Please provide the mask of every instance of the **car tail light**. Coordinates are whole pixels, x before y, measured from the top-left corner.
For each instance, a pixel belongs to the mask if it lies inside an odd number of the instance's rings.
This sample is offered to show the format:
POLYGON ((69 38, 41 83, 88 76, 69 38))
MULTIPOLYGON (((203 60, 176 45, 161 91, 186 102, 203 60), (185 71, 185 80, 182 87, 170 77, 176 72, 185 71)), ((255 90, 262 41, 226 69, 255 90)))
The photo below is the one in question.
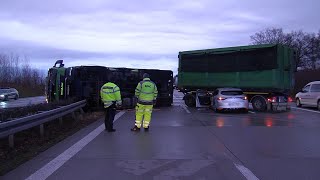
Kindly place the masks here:
POLYGON ((270 102, 276 102, 277 98, 278 97, 272 97, 267 99, 269 103, 270 102))
POLYGON ((225 100, 227 98, 219 97, 218 100, 225 100))
POLYGON ((288 102, 293 102, 293 99, 290 97, 288 97, 288 102))

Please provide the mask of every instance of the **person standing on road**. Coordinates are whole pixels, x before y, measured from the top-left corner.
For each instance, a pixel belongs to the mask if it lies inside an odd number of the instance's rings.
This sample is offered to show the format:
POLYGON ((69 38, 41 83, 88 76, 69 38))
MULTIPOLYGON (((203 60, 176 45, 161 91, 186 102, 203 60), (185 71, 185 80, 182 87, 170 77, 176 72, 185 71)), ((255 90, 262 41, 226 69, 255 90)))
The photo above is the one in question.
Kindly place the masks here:
POLYGON ((140 131, 141 125, 142 125, 145 130, 146 132, 147 130, 148 132, 151 119, 152 109, 153 111, 153 105, 155 105, 158 92, 156 84, 152 81, 151 82, 149 74, 145 73, 144 72, 143 79, 143 80, 139 82, 135 90, 135 95, 138 101, 136 107, 136 115, 135 126, 130 130, 133 131, 140 131), (142 120, 143 120, 143 124, 142 124, 142 120))
POLYGON ((101 87, 100 93, 101 99, 104 104, 105 112, 105 130, 107 130, 109 132, 113 132, 117 131, 113 128, 113 123, 116 111, 116 107, 120 107, 122 105, 120 89, 117 85, 111 82, 111 77, 109 77, 109 82, 105 84, 101 87))

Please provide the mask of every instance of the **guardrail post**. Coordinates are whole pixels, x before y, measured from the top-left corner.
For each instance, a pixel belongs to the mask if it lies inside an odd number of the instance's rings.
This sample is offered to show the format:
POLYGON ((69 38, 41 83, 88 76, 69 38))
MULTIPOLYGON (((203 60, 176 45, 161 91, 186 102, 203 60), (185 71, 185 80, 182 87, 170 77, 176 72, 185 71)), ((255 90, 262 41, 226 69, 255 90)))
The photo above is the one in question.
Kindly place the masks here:
POLYGON ((83 120, 84 112, 82 108, 78 109, 80 110, 79 115, 80 116, 78 116, 80 120, 83 120))
POLYGON ((10 134, 12 135, 9 135, 9 146, 10 148, 14 148, 14 134, 10 134))
POLYGON ((41 124, 40 127, 40 134, 41 138, 44 137, 44 124, 41 124))
POLYGON ((75 121, 76 119, 76 117, 75 112, 72 112, 72 117, 75 121))
POLYGON ((80 108, 80 113, 83 114, 84 114, 83 108, 80 108))
POLYGON ((62 126, 63 124, 63 118, 61 116, 59 119, 59 125, 62 126))

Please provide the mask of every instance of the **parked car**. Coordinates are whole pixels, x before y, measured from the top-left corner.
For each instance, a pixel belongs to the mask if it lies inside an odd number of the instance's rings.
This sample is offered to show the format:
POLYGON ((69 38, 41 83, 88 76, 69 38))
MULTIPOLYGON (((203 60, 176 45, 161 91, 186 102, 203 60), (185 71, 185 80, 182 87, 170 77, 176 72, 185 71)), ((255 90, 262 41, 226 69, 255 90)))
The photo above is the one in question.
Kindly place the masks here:
POLYGON ((300 92, 296 94, 295 99, 296 97, 296 105, 297 107, 301 107, 302 105, 306 105, 316 107, 320 110, 320 81, 315 81, 308 83, 300 92))
POLYGON ((0 88, 0 100, 8 101, 9 99, 13 99, 17 100, 19 98, 19 94, 17 90, 14 88, 0 88))
POLYGON ((217 113, 217 111, 228 110, 241 110, 248 113, 249 103, 247 98, 241 89, 235 88, 219 88, 215 90, 212 96, 212 107, 217 113))

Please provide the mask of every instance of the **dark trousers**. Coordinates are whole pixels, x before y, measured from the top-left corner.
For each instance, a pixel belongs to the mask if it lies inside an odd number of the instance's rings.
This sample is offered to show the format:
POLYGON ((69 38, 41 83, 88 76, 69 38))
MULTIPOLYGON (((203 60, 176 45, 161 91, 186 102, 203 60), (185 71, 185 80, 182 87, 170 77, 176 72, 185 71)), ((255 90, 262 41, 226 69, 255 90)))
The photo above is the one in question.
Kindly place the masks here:
POLYGON ((116 111, 116 108, 114 104, 105 109, 105 126, 106 130, 112 130, 113 128, 113 123, 116 111))

